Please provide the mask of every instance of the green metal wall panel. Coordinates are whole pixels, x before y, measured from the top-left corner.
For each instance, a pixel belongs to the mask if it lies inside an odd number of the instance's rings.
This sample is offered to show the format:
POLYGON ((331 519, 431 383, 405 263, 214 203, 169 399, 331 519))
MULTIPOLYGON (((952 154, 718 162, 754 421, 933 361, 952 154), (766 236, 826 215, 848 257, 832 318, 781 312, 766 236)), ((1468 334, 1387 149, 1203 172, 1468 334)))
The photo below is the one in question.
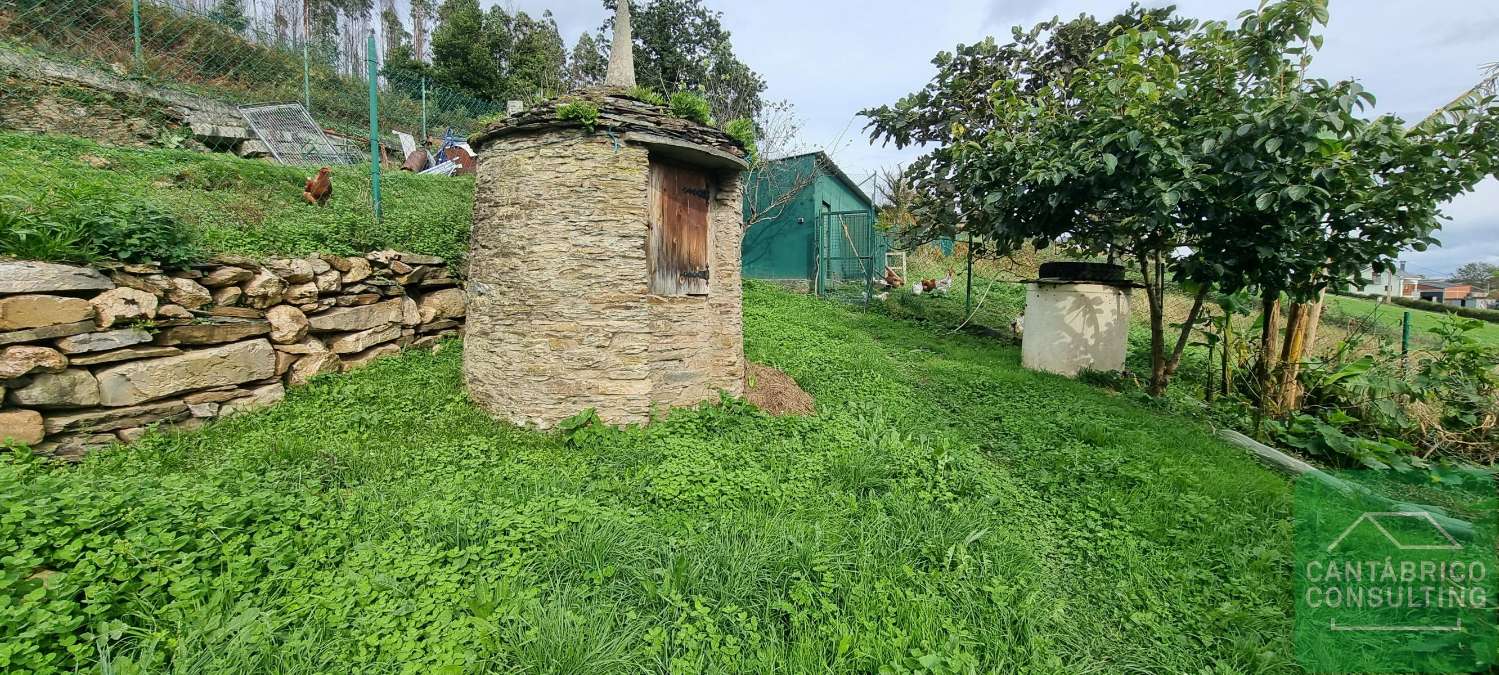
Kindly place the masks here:
MULTIPOLYGON (((757 223, 746 232, 742 255, 742 274, 748 278, 784 280, 810 280, 816 271, 817 229, 820 217, 825 213, 869 212, 868 223, 873 221, 874 209, 865 195, 828 171, 824 172, 772 218, 757 223)), ((816 155, 805 155, 775 162, 760 176, 753 175, 747 180, 759 182, 755 189, 747 190, 745 209, 748 218, 752 194, 764 209, 777 194, 793 187, 797 177, 807 175, 814 165, 816 155)), ((828 254, 838 257, 857 255, 842 236, 828 242, 828 254)), ((857 251, 859 256, 876 256, 882 263, 884 246, 878 251, 857 251)))
MULTIPOLYGON (((767 219, 752 226, 745 234, 742 253, 742 274, 749 278, 789 280, 808 280, 812 273, 814 255, 815 217, 813 190, 807 189, 767 219)), ((752 197, 757 200, 762 210, 768 207, 776 195, 793 188, 796 178, 810 170, 812 158, 808 155, 775 162, 758 174, 752 174, 748 179, 756 184, 746 192, 745 217, 749 217, 752 197)))

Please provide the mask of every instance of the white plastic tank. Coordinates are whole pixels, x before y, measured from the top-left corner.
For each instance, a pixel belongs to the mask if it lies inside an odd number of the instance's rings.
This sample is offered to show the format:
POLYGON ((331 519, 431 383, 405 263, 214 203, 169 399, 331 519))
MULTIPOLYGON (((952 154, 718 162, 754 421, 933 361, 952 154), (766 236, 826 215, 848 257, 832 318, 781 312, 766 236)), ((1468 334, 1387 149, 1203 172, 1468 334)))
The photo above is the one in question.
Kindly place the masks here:
POLYGON ((1134 284, 1125 280, 1122 267, 1095 263, 1043 263, 1040 272, 1041 278, 1027 282, 1027 296, 1022 335, 1022 365, 1028 369, 1055 373, 1071 377, 1083 370, 1120 371, 1124 369, 1130 316, 1130 295, 1134 284))

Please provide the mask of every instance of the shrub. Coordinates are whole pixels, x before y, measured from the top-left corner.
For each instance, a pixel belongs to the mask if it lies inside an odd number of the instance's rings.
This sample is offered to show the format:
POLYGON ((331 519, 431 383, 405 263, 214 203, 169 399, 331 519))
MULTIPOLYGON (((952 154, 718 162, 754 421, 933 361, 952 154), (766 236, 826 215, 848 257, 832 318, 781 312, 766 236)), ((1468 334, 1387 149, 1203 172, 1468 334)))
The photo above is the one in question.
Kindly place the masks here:
POLYGON ((1451 318, 1432 330, 1441 341, 1436 350, 1412 362, 1388 347, 1375 354, 1359 353, 1354 340, 1346 340, 1333 356, 1304 368, 1299 378, 1307 392, 1304 407, 1271 427, 1279 441, 1312 454, 1336 460, 1345 458, 1370 469, 1428 468, 1433 458, 1446 458, 1487 464, 1494 461, 1499 422, 1499 350, 1470 334, 1482 325, 1478 320, 1451 318))
POLYGON ((650 104, 663 107, 667 105, 667 100, 660 94, 651 88, 642 86, 635 86, 628 92, 628 96, 650 104))
POLYGON ((153 261, 170 268, 184 267, 199 255, 189 230, 173 215, 153 205, 143 203, 117 202, 104 208, 98 208, 78 215, 79 221, 85 224, 94 240, 96 249, 100 255, 108 259, 134 263, 153 261))
POLYGON ((62 262, 89 262, 93 260, 93 255, 87 244, 86 234, 79 225, 50 220, 33 211, 20 198, 13 196, 4 196, 0 201, 0 254, 22 259, 62 262))
POLYGON ((670 100, 670 107, 674 115, 708 126, 715 126, 708 101, 697 93, 682 91, 673 95, 670 100))
POLYGON ((599 114, 597 106, 590 102, 581 100, 560 104, 556 112, 558 120, 578 122, 586 129, 592 132, 595 128, 599 114))
POLYGON ((757 152, 757 138, 755 126, 752 120, 745 118, 738 118, 727 123, 723 130, 743 147, 753 162, 757 152))
POLYGON ((182 267, 191 262, 199 253, 189 230, 172 214, 151 204, 130 200, 68 197, 59 205, 32 206, 15 197, 4 198, 0 211, 0 253, 18 258, 59 262, 89 263, 100 259, 134 263, 156 262, 170 268, 182 267))

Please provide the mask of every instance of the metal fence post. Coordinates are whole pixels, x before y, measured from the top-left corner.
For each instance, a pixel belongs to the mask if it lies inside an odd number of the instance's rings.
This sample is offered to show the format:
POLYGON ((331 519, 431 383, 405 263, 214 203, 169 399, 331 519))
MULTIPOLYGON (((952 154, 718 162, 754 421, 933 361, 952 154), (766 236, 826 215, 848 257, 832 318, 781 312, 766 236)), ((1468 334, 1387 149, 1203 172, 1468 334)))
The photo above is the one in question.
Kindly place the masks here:
POLYGON ((144 70, 143 59, 142 28, 140 0, 132 0, 132 13, 134 44, 134 60, 136 68, 142 71, 144 70))
POLYGON ((425 148, 429 138, 428 131, 427 91, 427 79, 424 75, 421 79, 421 94, 422 114, 421 131, 422 129, 421 143, 421 147, 425 148))
POLYGON ((1401 349, 1402 361, 1408 356, 1411 334, 1412 312, 1408 310, 1403 312, 1402 331, 1402 342, 1401 349))
POLYGON ((972 309, 972 291, 973 285, 972 281, 973 269, 973 236, 969 234, 967 250, 967 268, 965 284, 965 320, 971 319, 972 309))
POLYGON ((376 36, 372 28, 367 36, 367 53, 369 86, 370 120, 371 178, 372 200, 375 222, 379 223, 382 219, 381 200, 381 170, 380 166, 381 154, 379 138, 378 103, 378 66, 376 36))

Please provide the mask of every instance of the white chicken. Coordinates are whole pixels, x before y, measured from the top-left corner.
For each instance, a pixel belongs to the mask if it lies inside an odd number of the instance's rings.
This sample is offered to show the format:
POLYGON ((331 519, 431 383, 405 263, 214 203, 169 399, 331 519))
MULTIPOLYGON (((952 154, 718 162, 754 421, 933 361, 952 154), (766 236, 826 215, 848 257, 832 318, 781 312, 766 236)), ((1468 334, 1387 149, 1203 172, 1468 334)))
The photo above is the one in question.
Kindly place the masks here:
POLYGON ((949 294, 954 280, 954 272, 952 268, 948 268, 946 277, 937 280, 934 290, 941 295, 945 296, 949 294))

